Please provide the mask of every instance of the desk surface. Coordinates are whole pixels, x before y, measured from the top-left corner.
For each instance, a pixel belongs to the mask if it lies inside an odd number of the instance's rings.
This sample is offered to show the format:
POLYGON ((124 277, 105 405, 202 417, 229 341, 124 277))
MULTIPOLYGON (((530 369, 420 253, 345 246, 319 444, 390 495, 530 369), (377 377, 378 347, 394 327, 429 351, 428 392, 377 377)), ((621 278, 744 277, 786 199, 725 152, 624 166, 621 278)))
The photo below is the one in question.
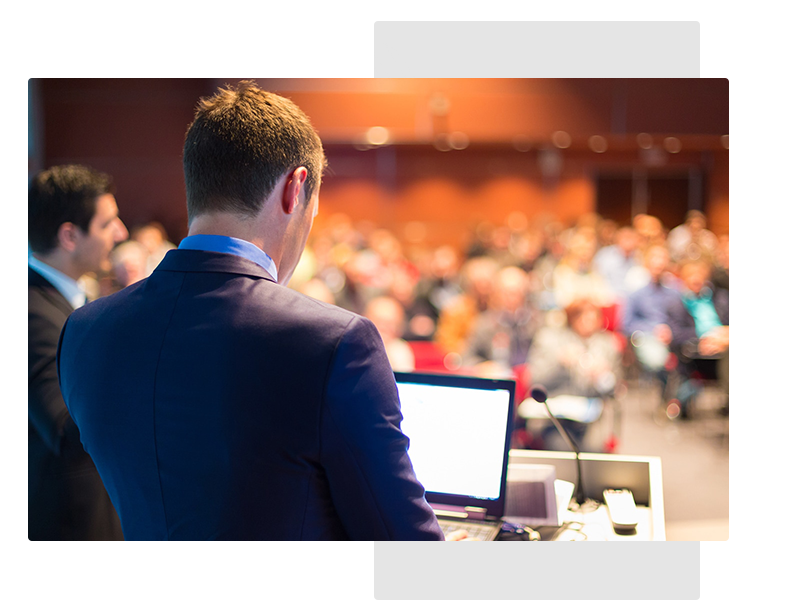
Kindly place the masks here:
MULTIPOLYGON (((661 465, 660 458, 654 457, 580 453, 585 494, 589 497, 599 501, 599 506, 594 511, 567 512, 564 518, 565 527, 541 527, 537 528, 543 540, 558 541, 601 540, 614 541, 666 541, 661 465), (633 492, 639 516, 639 523, 633 535, 621 535, 616 533, 611 524, 606 506, 602 503, 602 489, 625 487, 633 492)), ((509 463, 549 464, 555 466, 557 478, 576 483, 577 473, 574 453, 524 450, 511 450, 509 463)))

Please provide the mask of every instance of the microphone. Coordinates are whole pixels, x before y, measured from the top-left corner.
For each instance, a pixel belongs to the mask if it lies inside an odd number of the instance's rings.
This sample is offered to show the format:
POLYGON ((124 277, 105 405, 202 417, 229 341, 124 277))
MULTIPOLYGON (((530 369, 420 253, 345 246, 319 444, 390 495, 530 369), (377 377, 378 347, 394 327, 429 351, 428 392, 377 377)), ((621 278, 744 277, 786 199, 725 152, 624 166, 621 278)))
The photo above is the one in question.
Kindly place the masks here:
POLYGON ((570 435, 563 427, 559 421, 552 413, 547 403, 548 393, 545 387, 539 384, 537 384, 531 387, 530 397, 537 402, 543 404, 547 411, 549 417, 563 438, 576 454, 577 480, 574 498, 578 505, 583 505, 586 500, 583 487, 580 458, 578 446, 570 435))

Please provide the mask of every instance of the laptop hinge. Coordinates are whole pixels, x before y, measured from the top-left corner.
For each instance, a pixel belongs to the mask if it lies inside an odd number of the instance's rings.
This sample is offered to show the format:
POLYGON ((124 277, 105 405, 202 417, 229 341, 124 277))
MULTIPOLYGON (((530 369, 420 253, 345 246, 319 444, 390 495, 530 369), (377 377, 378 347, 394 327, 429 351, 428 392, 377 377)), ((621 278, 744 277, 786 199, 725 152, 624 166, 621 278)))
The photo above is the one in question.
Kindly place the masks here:
POLYGON ((487 509, 480 507, 475 507, 467 506, 460 510, 457 510, 462 507, 456 507, 445 505, 432 504, 431 506, 435 514, 440 517, 451 518, 456 518, 474 520, 487 520, 487 509))
POLYGON ((469 506, 464 508, 467 513, 467 518, 471 520, 486 520, 487 516, 487 509, 480 507, 469 507, 469 506))

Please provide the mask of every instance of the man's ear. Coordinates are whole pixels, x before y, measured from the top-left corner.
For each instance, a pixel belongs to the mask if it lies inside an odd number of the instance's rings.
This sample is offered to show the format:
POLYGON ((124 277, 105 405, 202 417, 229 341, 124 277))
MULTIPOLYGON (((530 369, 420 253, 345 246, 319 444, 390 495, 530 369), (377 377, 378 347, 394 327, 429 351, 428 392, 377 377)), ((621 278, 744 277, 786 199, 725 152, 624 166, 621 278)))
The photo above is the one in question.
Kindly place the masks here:
POLYGON ((57 238, 58 246, 68 252, 73 252, 75 249, 79 232, 79 228, 74 224, 70 222, 64 222, 59 227, 57 233, 57 238))
POLYGON ((292 214, 304 196, 303 193, 303 187, 308 174, 307 168, 302 166, 296 168, 287 175, 283 185, 283 192, 281 198, 281 203, 284 213, 288 214, 292 214))

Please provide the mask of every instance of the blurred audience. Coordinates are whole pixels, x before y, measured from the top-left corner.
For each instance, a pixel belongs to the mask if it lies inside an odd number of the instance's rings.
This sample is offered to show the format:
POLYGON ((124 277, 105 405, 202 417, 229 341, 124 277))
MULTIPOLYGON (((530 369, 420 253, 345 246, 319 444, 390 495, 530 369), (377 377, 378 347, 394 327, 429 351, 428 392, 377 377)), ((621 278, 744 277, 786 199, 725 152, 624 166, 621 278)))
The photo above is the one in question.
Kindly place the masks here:
POLYGON ((646 284, 648 279, 646 270, 642 267, 641 250, 642 239, 638 231, 632 227, 623 227, 616 230, 613 243, 599 249, 594 256, 593 263, 594 268, 608 284, 615 296, 615 302, 623 307, 630 293, 646 284))
POLYGON ((681 297, 675 279, 669 272, 670 260, 669 251, 665 245, 654 245, 645 250, 644 263, 650 277, 649 283, 631 294, 625 307, 623 321, 623 331, 630 339, 634 354, 639 363, 646 372, 655 376, 660 383, 662 394, 666 393, 668 380, 667 365, 673 336, 668 321, 668 307, 681 297))
POLYGON ((718 288, 729 290, 729 238, 728 234, 723 234, 718 237, 717 250, 715 256, 714 266, 711 278, 712 283, 718 288))
POLYGON ((298 291, 312 298, 330 304, 335 304, 335 297, 324 281, 316 277, 314 277, 298 286, 298 291))
POLYGON ((401 337, 405 322, 405 317, 403 308, 397 300, 387 296, 380 296, 368 302, 363 315, 374 323, 383 341, 391 367, 395 371, 413 371, 415 366, 414 354, 408 342, 401 337))
POLYGON ((604 329, 602 313, 599 306, 587 299, 580 299, 565 308, 566 326, 545 326, 537 333, 528 359, 531 375, 537 383, 544 385, 552 397, 564 394, 588 397, 599 397, 612 393, 620 373, 621 355, 614 336, 604 329))
POLYGON ((509 266, 500 270, 494 280, 489 307, 477 317, 467 345, 465 364, 469 366, 477 366, 480 373, 509 374, 513 368, 526 363, 532 341, 540 322, 540 317, 530 294, 530 280, 528 274, 518 267, 509 266))
MULTIPOLYGON (((623 348, 617 335, 631 340, 623 364, 633 360, 659 381, 666 395, 667 367, 680 358, 679 408, 685 415, 699 387, 697 383, 702 371, 726 382, 727 341, 728 235, 717 237, 707 229, 704 214, 690 210, 684 223, 670 231, 653 215, 637 214, 629 227, 590 212, 567 224, 548 214, 531 215, 516 211, 499 223, 478 222, 463 247, 428 243, 426 227, 404 228, 400 236, 371 222, 356 222, 340 212, 319 220, 289 286, 311 297, 368 316, 378 327, 394 370, 414 370, 415 362, 410 342, 424 344, 443 360, 442 369, 473 375, 499 377, 529 377, 519 385, 537 382, 548 386, 552 394, 601 395, 611 392, 620 375, 623 348), (700 288, 694 288, 692 269, 702 271, 700 288), (682 266, 680 279, 673 274, 678 260, 682 266), (708 307, 721 309, 713 320, 708 307)), ((99 296, 122 288, 149 274, 172 246, 161 224, 152 222, 134 231, 133 241, 120 245, 113 253, 113 273, 100 281, 99 296)))
POLYGON ((487 256, 477 256, 466 261, 461 271, 461 285, 463 292, 442 309, 434 339, 446 353, 455 353, 462 356, 466 353, 470 336, 474 328, 477 317, 488 309, 492 292, 495 277, 499 269, 497 263, 487 256))
POLYGON ((690 417, 694 401, 701 388, 701 380, 705 378, 716 379, 727 397, 729 390, 728 368, 729 360, 729 299, 727 290, 715 287, 710 281, 711 266, 708 261, 701 258, 682 262, 679 271, 683 289, 680 297, 671 303, 668 309, 668 324, 672 332, 671 350, 678 356, 678 370, 681 380, 672 409, 683 417, 690 417))
POLYGON ((698 259, 713 260, 717 247, 716 235, 706 228, 707 223, 705 214, 698 210, 689 210, 684 223, 671 230, 667 238, 667 242, 673 262, 679 263, 687 259, 694 260, 698 259))
POLYGON ((665 244, 667 235, 660 219, 654 216, 641 213, 635 216, 633 220, 633 226, 642 238, 642 246, 646 248, 652 245, 661 245, 665 244))
POLYGON ((554 298, 557 306, 563 308, 580 299, 589 299, 599 306, 607 306, 614 303, 615 299, 613 291, 607 280, 594 267, 593 262, 597 245, 597 238, 594 228, 587 226, 580 226, 569 233, 565 246, 566 250, 563 257, 553 271, 552 276, 552 286, 554 298))
POLYGON ((169 250, 176 248, 176 245, 169 241, 167 233, 163 225, 159 222, 155 221, 149 223, 134 230, 131 239, 141 244, 146 250, 148 254, 145 276, 149 276, 164 257, 169 250))
POLYGON ((116 290, 122 289, 147 277, 149 273, 148 261, 152 256, 144 245, 134 240, 129 240, 118 245, 111 253, 110 257, 113 286, 116 290))
POLYGON ((456 249, 449 245, 442 245, 435 249, 430 257, 429 272, 420 280, 417 293, 419 297, 424 298, 429 305, 435 312, 436 321, 443 309, 463 293, 459 277, 460 260, 456 249))

